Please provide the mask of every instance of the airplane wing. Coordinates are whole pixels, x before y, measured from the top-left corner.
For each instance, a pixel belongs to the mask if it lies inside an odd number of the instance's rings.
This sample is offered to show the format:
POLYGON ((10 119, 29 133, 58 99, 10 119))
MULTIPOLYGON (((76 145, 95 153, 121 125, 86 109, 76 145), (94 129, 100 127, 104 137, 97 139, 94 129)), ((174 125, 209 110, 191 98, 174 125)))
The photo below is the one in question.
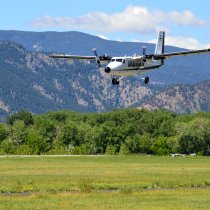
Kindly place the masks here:
POLYGON ((162 59, 166 59, 171 57, 180 56, 185 56, 189 55, 198 54, 209 53, 210 51, 210 49, 200 49, 202 50, 197 50, 183 51, 177 52, 167 53, 155 55, 156 54, 150 55, 149 56, 149 57, 153 57, 156 60, 162 59))
POLYGON ((95 60, 96 58, 96 56, 85 56, 75 55, 71 55, 57 54, 51 54, 53 55, 49 55, 49 57, 53 58, 57 58, 72 59, 80 59, 91 60, 95 60))
MULTIPOLYGON (((70 59, 88 60, 95 60, 96 62, 99 66, 100 67, 102 65, 104 65, 111 61, 112 57, 110 56, 105 55, 99 56, 86 56, 76 55, 72 55, 56 54, 51 54, 53 55, 49 55, 49 57, 54 58, 70 59)), ((95 53, 96 55, 98 54, 96 53, 95 53)))

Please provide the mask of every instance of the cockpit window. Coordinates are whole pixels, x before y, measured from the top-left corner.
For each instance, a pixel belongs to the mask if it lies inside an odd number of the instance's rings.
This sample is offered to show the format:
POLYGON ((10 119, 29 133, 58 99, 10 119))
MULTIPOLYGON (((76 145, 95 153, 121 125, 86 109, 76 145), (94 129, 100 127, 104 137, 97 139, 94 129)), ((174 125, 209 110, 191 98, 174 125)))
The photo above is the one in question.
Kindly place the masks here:
POLYGON ((116 62, 114 61, 119 62, 124 62, 124 59, 118 58, 114 58, 110 61, 112 62, 116 62))

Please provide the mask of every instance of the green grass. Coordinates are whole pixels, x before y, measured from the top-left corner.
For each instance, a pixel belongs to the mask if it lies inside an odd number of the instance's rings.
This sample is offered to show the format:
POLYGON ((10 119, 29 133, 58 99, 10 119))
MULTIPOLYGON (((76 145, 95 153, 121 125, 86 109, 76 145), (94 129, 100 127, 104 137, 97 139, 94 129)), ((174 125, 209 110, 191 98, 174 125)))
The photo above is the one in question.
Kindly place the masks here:
POLYGON ((0 157, 0 193, 0 209, 94 209, 164 209, 198 209, 207 209, 210 204, 210 168, 210 158, 206 157, 180 157, 176 158, 168 157, 142 156, 72 156, 68 157, 0 157), (13 195, 20 192, 33 192, 28 195, 13 195))
POLYGON ((21 209, 48 209, 52 210, 61 209, 65 210, 72 209, 92 209, 90 210, 99 209, 149 209, 147 210, 156 209, 197 209, 209 209, 210 203, 210 189, 178 189, 174 190, 159 190, 141 191, 129 193, 130 194, 119 192, 103 192, 81 193, 64 193, 66 192, 55 194, 45 193, 29 195, 29 196, 24 195, 24 196, 19 195, 13 196, 0 196, 0 209, 14 209, 12 210, 21 209))

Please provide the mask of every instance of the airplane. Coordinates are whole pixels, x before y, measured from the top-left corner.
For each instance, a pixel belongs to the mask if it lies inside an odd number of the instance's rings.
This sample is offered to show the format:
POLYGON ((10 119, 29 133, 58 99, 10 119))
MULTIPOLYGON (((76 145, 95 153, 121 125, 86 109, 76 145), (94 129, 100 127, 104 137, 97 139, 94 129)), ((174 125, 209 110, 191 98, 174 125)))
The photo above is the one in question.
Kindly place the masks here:
MULTIPOLYGON (((102 67, 105 73, 113 77, 112 82, 113 85, 119 85, 121 79, 126 76, 132 76, 140 74, 145 74, 147 71, 158 68, 164 65, 164 60, 171 57, 179 56, 183 56, 195 54, 208 53, 210 52, 210 48, 208 49, 194 50, 176 52, 168 53, 164 53, 165 45, 165 32, 160 30, 158 37, 154 53, 152 54, 146 54, 146 49, 144 46, 142 55, 137 56, 112 57, 106 55, 98 56, 96 49, 93 49, 95 56, 85 56, 75 55, 53 54, 48 57, 55 58, 74 59, 78 59, 95 60, 99 68, 102 67)), ((149 78, 147 75, 144 79, 144 83, 147 84, 149 83, 149 78)))

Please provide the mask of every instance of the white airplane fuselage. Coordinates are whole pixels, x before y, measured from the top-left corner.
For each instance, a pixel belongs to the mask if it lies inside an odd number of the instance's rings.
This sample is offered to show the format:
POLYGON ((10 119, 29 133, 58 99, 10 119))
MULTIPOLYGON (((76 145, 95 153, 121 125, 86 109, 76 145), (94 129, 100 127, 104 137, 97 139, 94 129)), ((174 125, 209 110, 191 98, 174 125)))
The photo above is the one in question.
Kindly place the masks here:
POLYGON ((107 74, 109 74, 113 76, 131 76, 139 74, 142 74, 149 70, 157 68, 161 66, 163 61, 159 60, 147 59, 143 58, 140 56, 136 57, 113 57, 104 70, 107 74))

